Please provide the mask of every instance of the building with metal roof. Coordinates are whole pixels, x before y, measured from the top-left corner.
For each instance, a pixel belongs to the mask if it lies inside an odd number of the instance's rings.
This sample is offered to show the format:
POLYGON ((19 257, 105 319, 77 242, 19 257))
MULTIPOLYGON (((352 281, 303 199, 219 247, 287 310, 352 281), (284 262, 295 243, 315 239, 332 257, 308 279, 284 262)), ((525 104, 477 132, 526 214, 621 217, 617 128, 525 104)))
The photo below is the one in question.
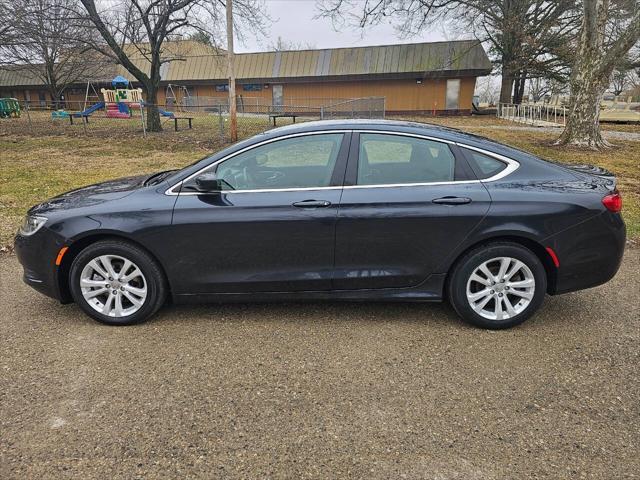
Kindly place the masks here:
MULTIPOLYGON (((462 113, 470 111, 476 78, 490 73, 492 66, 479 41, 455 41, 326 49, 267 52, 236 54, 235 61, 238 95, 257 99, 264 104, 285 105, 312 99, 337 99, 371 97, 385 97, 387 111, 394 113, 462 113)), ((227 96, 227 66, 224 51, 187 42, 171 42, 163 53, 169 59, 161 68, 163 90, 170 85, 178 86, 191 97, 215 98, 227 96)), ((0 69, 0 95, 11 95, 21 100, 42 101, 43 82, 23 68, 13 67, 0 69)), ((103 85, 116 75, 121 75, 135 83, 135 78, 120 65, 108 64, 88 81, 103 85)), ((149 63, 144 54, 144 47, 132 49, 134 63, 143 70, 149 70, 149 63)), ((82 92, 82 84, 70 86, 66 99, 77 99, 82 92)), ((160 103, 170 102, 173 89, 167 88, 159 98, 160 103)))

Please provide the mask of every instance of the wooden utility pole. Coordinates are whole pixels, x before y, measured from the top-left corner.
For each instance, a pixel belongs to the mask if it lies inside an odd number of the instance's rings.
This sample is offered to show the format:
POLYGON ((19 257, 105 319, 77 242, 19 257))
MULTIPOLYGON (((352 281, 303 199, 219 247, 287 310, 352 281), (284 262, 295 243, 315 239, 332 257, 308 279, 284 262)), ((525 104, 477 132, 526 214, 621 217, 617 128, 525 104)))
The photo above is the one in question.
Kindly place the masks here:
POLYGON ((231 142, 236 142, 238 138, 237 129, 237 112, 235 86, 234 57, 234 49, 233 44, 234 40, 233 31, 233 23, 232 0, 226 0, 226 12, 227 34, 228 68, 229 85, 228 83, 229 102, 230 126, 230 138, 231 142))

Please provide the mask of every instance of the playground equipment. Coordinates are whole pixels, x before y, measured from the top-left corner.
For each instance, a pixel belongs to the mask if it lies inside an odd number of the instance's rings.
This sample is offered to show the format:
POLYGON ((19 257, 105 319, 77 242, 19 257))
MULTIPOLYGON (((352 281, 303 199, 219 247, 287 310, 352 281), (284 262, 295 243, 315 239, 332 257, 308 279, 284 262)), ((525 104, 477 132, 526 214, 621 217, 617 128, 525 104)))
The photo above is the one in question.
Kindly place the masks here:
POLYGON ((18 118, 21 112, 20 105, 18 100, 14 98, 0 98, 0 118, 11 118, 12 116, 18 118))
POLYGON ((175 84, 168 84, 165 92, 165 96, 166 102, 168 106, 175 106, 178 111, 183 111, 185 107, 190 106, 191 102, 191 96, 187 87, 175 84))
POLYGON ((142 99, 142 91, 140 88, 134 89, 129 88, 129 81, 121 76, 117 76, 112 81, 113 90, 109 89, 101 89, 106 107, 106 116, 112 118, 131 118, 131 109, 137 109, 141 107, 142 99))

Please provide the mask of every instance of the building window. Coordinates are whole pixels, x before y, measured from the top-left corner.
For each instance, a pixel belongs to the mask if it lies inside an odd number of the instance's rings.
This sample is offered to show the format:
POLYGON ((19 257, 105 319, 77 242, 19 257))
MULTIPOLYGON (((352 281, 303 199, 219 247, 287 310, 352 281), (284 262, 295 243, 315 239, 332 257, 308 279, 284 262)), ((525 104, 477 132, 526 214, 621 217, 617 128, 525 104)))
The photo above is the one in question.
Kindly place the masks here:
POLYGON ((215 85, 215 91, 218 92, 228 92, 229 88, 228 84, 221 84, 219 85, 215 85))
POLYGON ((260 91, 263 89, 263 84, 243 84, 242 87, 243 87, 243 91, 247 91, 251 92, 260 91))

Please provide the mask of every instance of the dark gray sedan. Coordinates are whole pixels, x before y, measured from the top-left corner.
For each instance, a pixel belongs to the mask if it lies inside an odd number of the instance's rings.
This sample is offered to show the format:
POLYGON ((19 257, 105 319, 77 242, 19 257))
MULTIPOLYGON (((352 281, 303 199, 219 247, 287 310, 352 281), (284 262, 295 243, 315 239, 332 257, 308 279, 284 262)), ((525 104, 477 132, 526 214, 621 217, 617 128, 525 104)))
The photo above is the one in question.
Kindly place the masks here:
POLYGON ((596 286, 613 278, 620 264, 625 242, 625 228, 620 212, 622 204, 613 174, 595 167, 560 165, 484 138, 445 128, 404 122, 347 120, 307 123, 276 129, 239 143, 183 169, 111 181, 66 193, 31 208, 14 242, 27 284, 64 303, 74 301, 90 316, 107 324, 122 325, 144 321, 166 302, 238 302, 282 300, 439 301, 447 298, 463 319, 485 328, 506 328, 523 322, 539 308, 545 296, 596 286))

